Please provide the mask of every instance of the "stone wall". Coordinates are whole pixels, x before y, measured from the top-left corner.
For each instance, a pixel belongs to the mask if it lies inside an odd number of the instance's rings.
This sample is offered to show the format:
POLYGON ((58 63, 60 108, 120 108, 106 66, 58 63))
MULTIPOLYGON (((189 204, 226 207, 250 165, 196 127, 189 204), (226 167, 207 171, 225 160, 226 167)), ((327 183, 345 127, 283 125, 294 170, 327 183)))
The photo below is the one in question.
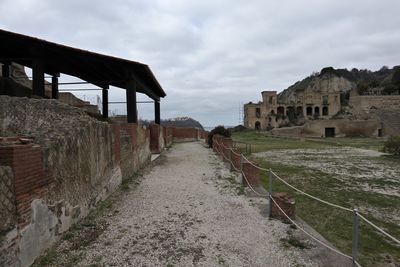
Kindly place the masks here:
POLYGON ((293 127, 289 127, 274 129, 271 132, 273 135, 297 137, 325 137, 325 128, 334 128, 335 133, 335 137, 378 137, 379 131, 383 127, 378 119, 362 120, 334 119, 330 120, 320 120, 308 121, 302 126, 293 127))
POLYGON ((34 99, 0 96, 0 136, 9 136, 0 144, 0 210, 2 217, 7 214, 7 219, 2 221, 0 235, 3 242, 0 246, 0 266, 28 266, 42 252, 60 238, 63 233, 95 207, 99 201, 103 200, 119 186, 123 178, 131 175, 150 160, 150 131, 133 124, 111 124, 99 121, 89 116, 82 110, 66 105, 54 100, 34 99), (15 208, 8 203, 15 198, 15 208))
POLYGON ((367 112, 373 109, 387 108, 392 106, 396 107, 400 107, 400 95, 384 95, 378 96, 358 95, 351 95, 350 99, 349 100, 349 104, 355 109, 361 111, 365 111, 367 112))
POLYGON ((17 219, 16 214, 15 196, 14 187, 14 176, 11 167, 3 165, 0 165, 0 218, 3 218, 0 222, 0 233, 4 233, 14 228, 17 219))

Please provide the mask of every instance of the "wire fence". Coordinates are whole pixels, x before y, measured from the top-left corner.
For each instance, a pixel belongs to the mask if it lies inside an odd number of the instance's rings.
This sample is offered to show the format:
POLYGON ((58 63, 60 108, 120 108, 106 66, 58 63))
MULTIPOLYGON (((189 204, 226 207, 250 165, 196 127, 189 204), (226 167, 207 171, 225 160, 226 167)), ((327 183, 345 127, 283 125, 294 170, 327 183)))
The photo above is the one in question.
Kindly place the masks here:
MULTIPOLYGON (((213 143, 213 147, 217 153, 222 155, 225 160, 229 162, 232 169, 239 172, 246 183, 253 193, 254 192, 257 196, 264 197, 268 197, 270 201, 269 209, 270 217, 272 213, 272 203, 274 203, 281 213, 295 226, 308 236, 323 246, 336 253, 352 261, 353 266, 361 266, 357 260, 358 252, 358 234, 360 219, 400 246, 400 240, 396 238, 384 230, 373 223, 362 215, 357 209, 353 209, 335 204, 312 195, 305 192, 292 185, 270 169, 263 168, 253 163, 241 153, 239 153, 234 149, 238 147, 233 143, 231 147, 225 145, 223 141, 219 142, 215 137, 213 143), (272 179, 275 178, 297 192, 307 197, 324 204, 346 212, 352 213, 353 218, 352 227, 352 255, 348 255, 329 245, 319 239, 307 231, 287 215, 282 208, 276 201, 272 193, 272 179), (243 170, 243 162, 249 163, 252 166, 260 171, 268 173, 269 181, 269 185, 268 194, 261 194, 253 187, 243 170), (235 166, 235 164, 232 160, 232 155, 240 156, 240 166, 235 166)), ((248 153, 248 146, 246 146, 246 153, 248 153)))

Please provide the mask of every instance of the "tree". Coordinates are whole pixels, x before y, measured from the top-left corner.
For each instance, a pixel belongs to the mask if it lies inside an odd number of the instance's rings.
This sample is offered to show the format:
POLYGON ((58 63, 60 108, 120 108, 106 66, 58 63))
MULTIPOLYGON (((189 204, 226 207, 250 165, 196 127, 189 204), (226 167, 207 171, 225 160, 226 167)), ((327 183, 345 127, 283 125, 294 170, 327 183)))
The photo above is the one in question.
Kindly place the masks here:
POLYGON ((224 126, 216 126, 208 135, 208 144, 211 149, 213 146, 213 136, 215 135, 219 135, 227 137, 230 137, 231 135, 231 131, 230 133, 229 129, 225 129, 224 126))

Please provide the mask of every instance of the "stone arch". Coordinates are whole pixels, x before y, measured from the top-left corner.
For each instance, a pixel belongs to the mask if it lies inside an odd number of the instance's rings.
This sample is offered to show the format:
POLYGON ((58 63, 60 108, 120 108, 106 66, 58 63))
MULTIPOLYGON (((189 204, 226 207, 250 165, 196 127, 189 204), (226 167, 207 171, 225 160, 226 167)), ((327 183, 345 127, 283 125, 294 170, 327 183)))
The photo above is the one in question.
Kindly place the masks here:
POLYGON ((324 116, 328 116, 329 115, 329 111, 327 106, 324 106, 322 110, 322 115, 324 116))
POLYGON ((313 112, 313 110, 311 106, 310 106, 306 108, 306 112, 307 116, 312 116, 313 112))
POLYGON ((283 106, 279 106, 277 109, 277 114, 284 115, 285 113, 285 108, 283 106))
POLYGON ((260 130, 261 128, 261 123, 258 121, 256 121, 255 124, 255 128, 256 130, 260 130))
POLYGON ((275 111, 273 110, 270 111, 271 114, 275 114, 275 111))

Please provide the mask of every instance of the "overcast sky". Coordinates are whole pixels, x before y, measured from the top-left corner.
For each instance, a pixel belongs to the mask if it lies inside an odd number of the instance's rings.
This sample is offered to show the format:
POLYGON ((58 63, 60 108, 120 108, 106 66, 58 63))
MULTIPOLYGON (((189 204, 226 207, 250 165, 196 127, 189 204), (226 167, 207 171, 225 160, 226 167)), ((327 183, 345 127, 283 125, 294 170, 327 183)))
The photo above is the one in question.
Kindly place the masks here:
MULTIPOLYGON (((0 28, 92 51, 125 58, 148 64, 168 95, 161 103, 162 118, 189 116, 200 121, 204 126, 225 125, 237 125, 239 121, 239 106, 245 102, 260 100, 262 90, 283 90, 295 82, 326 66, 338 68, 365 68, 376 70, 385 65, 392 67, 400 64, 400 0, 375 1, 341 0, 306 0, 280 1, 204 0, 200 1, 174 0, 153 1, 149 0, 128 1, 122 0, 1 0, 0 5, 0 28)), ((146 119, 154 119, 153 105, 140 104, 139 116, 146 119)), ((110 100, 124 100, 122 90, 112 89, 110 100)), ((123 112, 123 107, 113 107, 118 112, 123 112)))

